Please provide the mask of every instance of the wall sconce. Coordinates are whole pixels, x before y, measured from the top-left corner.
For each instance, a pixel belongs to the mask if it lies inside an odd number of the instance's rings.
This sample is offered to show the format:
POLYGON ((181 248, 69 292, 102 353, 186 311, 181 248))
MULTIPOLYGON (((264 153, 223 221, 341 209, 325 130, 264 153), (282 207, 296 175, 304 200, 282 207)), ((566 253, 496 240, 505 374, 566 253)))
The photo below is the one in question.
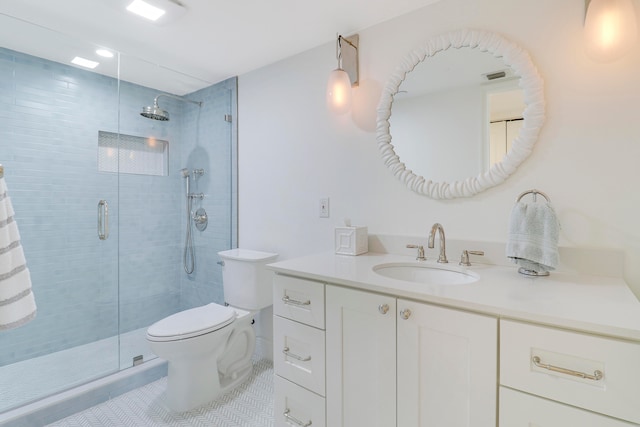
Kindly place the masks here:
POLYGON ((638 31, 636 21, 636 12, 631 0, 585 0, 586 11, 584 32, 587 54, 592 58, 601 62, 609 62, 620 58, 632 48, 636 41, 638 31))
POLYGON ((351 88, 358 86, 359 82, 358 49, 359 37, 357 34, 349 37, 338 36, 336 43, 336 55, 338 62, 338 68, 331 72, 328 83, 326 95, 327 99, 327 104, 330 110, 337 114, 343 114, 350 110, 352 97, 351 88))

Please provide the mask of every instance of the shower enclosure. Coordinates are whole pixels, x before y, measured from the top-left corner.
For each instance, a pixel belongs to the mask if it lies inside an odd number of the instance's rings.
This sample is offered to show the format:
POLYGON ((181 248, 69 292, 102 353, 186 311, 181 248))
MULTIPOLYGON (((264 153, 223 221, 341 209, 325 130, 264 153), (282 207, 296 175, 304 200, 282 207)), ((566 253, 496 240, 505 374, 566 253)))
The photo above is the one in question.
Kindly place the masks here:
POLYGON ((116 373, 154 358, 143 338, 148 325, 175 312, 211 302, 223 303, 221 272, 216 252, 237 246, 236 129, 233 118, 236 114, 237 82, 235 78, 214 84, 115 51, 113 59, 95 58, 96 46, 0 14, 0 158, 30 274, 38 311, 35 319, 16 329, 0 332, 0 413, 87 382, 116 373), (191 182, 191 191, 205 195, 192 201, 192 214, 199 208, 207 208, 209 224, 203 232, 194 227, 191 237, 196 261, 191 275, 183 269, 184 237, 188 227, 182 169, 206 171, 191 182), (57 46, 72 47, 80 55, 101 62, 94 72, 72 65, 59 56, 63 49, 33 51, 15 34, 30 34, 57 46), (153 102, 160 93, 162 109, 170 113, 170 120, 158 121, 141 117, 140 110, 153 102), (194 102, 182 102, 181 96, 194 102))

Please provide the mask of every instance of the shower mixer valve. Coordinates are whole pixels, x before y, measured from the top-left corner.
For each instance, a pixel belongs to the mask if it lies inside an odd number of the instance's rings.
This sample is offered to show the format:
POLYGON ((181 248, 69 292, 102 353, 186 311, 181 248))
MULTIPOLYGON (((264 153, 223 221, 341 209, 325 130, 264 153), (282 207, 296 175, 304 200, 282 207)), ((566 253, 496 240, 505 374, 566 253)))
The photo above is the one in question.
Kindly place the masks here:
POLYGON ((207 222, 207 216, 206 212, 201 212, 200 208, 197 212, 192 214, 192 218, 196 224, 202 224, 207 222))
POLYGON ((207 228, 208 222, 208 217, 206 212, 203 208, 199 208, 193 215, 192 213, 192 218, 194 222, 196 227, 199 231, 203 231, 207 228))

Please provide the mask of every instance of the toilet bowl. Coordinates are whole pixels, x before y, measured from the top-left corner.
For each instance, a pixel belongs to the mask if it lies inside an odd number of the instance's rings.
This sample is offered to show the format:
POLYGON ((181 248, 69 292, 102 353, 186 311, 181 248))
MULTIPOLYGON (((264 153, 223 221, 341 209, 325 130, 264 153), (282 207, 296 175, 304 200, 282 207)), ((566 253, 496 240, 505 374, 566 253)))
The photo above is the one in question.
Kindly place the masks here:
POLYGON ((255 348, 255 332, 252 325, 253 318, 259 310, 271 304, 271 292, 267 295, 262 288, 271 289, 271 281, 263 266, 276 259, 276 254, 236 249, 218 253, 223 261, 223 284, 227 306, 212 303, 173 314, 155 323, 148 328, 146 338, 151 349, 158 357, 168 361, 168 377, 166 395, 167 406, 176 411, 184 412, 211 401, 240 384, 248 377, 252 369, 251 358, 255 348))
POLYGON ((209 402, 241 382, 251 373, 251 359, 255 346, 255 333, 251 325, 253 313, 212 303, 207 305, 183 311, 170 316, 152 325, 147 331, 147 340, 152 351, 159 357, 169 361, 167 391, 166 395, 167 403, 173 410, 181 412, 209 402))

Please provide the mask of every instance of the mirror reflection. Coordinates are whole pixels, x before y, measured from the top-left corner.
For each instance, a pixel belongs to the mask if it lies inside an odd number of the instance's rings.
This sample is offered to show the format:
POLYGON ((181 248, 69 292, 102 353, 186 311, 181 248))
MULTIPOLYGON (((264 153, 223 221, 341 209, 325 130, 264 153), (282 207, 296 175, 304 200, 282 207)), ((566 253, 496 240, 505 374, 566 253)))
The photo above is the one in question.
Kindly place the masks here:
POLYGON ((494 164, 500 162, 511 147, 511 143, 518 135, 523 122, 523 113, 526 108, 523 91, 519 86, 520 78, 503 60, 486 51, 469 47, 462 47, 443 50, 421 62, 406 76, 393 100, 393 111, 389 120, 394 150, 402 162, 417 175, 436 181, 457 181, 486 172, 494 164))

